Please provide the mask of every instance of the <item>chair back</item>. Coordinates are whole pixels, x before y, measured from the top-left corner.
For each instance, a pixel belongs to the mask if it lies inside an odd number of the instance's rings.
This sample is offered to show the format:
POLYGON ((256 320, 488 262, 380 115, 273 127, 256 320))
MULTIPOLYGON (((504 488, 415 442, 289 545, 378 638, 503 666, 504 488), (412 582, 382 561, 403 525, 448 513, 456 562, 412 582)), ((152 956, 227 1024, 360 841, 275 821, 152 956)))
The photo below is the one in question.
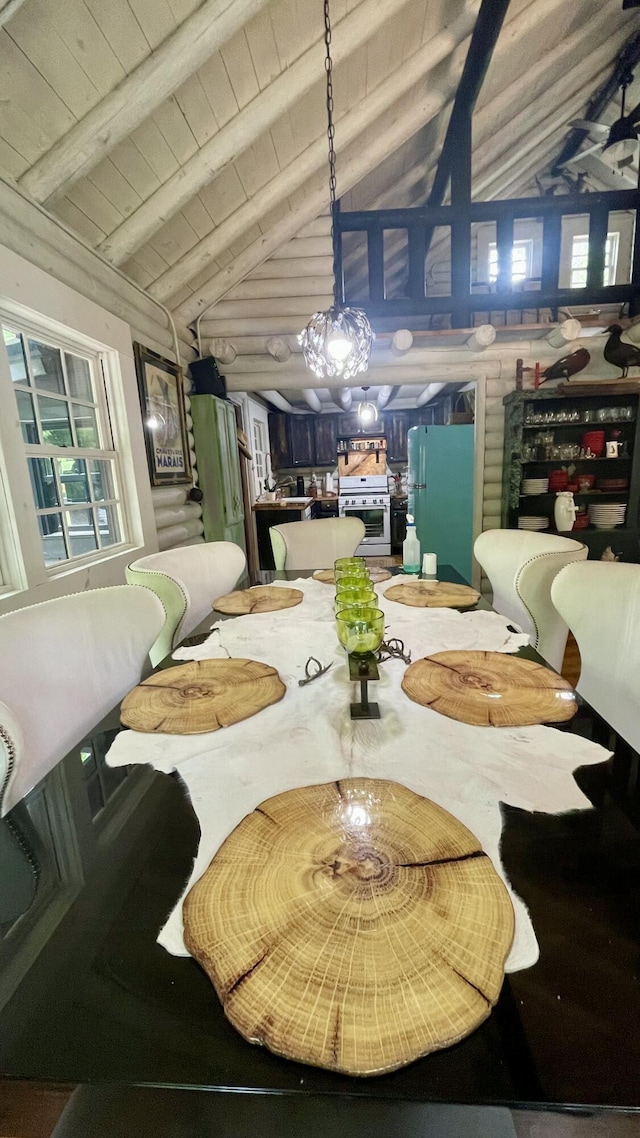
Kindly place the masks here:
POLYGON ((165 612, 157 595, 144 588, 122 585, 67 595, 0 616, 0 695, 18 725, 23 741, 22 748, 13 723, 5 720, 0 704, 0 727, 12 738, 18 752, 2 806, 3 814, 28 793, 95 725, 140 679, 149 662, 149 651, 164 624, 165 612))
POLYGON ((581 670, 577 690, 635 750, 640 751, 640 565, 589 561, 581 564, 569 565, 559 573, 553 583, 551 593, 553 603, 575 637, 580 652, 581 670))
POLYGON ((246 569, 246 557, 244 551, 232 542, 221 541, 176 548, 141 558, 131 563, 126 570, 127 581, 132 584, 141 584, 154 591, 160 598, 166 610, 166 621, 160 636, 151 651, 151 660, 154 665, 166 656, 177 643, 191 632, 211 610, 213 601, 218 597, 232 590, 246 569))
POLYGON ((353 555, 365 536, 365 524, 358 518, 331 518, 281 524, 269 529, 276 570, 312 570, 332 567, 336 559, 353 555))
POLYGON ((488 530, 479 535, 474 546, 475 556, 490 580, 493 592, 493 605, 496 610, 510 619, 530 635, 532 645, 551 666, 560 671, 564 655, 568 630, 551 601, 551 585, 558 572, 569 563, 587 559, 588 548, 580 542, 554 535, 509 529, 505 530, 488 530))

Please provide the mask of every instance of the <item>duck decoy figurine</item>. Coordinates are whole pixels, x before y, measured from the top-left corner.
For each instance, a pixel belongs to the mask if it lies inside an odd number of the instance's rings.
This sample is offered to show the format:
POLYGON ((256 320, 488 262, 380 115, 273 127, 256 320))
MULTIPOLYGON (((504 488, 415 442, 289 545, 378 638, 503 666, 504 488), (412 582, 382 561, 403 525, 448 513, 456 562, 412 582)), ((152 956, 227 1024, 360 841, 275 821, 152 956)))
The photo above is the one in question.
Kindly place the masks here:
POLYGON ((630 367, 640 367, 640 347, 621 340, 622 328, 618 323, 609 327, 604 334, 608 334, 608 338, 604 348, 604 358, 613 365, 621 369, 622 373, 621 378, 626 378, 630 367))
POLYGON ((570 354, 556 361, 542 372, 540 382, 542 383, 548 380, 564 378, 568 380, 570 376, 584 369, 590 361, 590 353, 584 348, 580 348, 570 354))

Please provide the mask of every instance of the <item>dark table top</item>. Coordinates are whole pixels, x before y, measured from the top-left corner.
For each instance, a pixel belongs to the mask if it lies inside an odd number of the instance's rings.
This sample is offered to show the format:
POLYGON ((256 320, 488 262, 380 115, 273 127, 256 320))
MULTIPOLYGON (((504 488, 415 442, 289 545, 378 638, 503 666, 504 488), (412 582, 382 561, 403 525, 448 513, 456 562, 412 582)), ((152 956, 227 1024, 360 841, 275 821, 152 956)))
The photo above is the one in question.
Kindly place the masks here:
MULTIPOLYGON (((134 811, 139 830, 118 859, 118 842, 92 867, 64 919, 53 928, 37 958, 0 1015, 0 1070, 4 1076, 71 1083, 132 1084, 303 1095, 353 1096, 370 1101, 506 1104, 552 1109, 582 1105, 640 1109, 640 841, 635 800, 628 784, 638 758, 620 743, 612 760, 574 772, 594 809, 553 816, 503 806, 502 859, 510 881, 529 909, 541 953, 534 967, 506 976, 499 1002, 486 1022, 461 1043, 418 1061, 393 1074, 362 1080, 289 1062, 244 1041, 226 1020, 213 988, 194 959, 173 957, 156 943, 157 933, 183 890, 198 844, 198 823, 178 778, 147 772, 149 787, 134 811)), ((585 704, 567 729, 607 742, 607 726, 585 704)), ((140 790, 132 778, 117 791, 123 798, 140 790)), ((440 579, 463 580, 454 572, 440 566, 440 579)))

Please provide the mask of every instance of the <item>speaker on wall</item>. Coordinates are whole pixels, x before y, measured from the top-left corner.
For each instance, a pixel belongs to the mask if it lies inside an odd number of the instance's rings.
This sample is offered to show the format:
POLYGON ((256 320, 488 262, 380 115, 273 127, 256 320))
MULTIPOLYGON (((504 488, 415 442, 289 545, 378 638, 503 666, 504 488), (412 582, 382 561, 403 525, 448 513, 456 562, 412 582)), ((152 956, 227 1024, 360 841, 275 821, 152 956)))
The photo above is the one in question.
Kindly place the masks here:
POLYGON ((189 370, 195 386, 196 395, 210 394, 225 399, 227 394, 225 377, 220 374, 215 360, 211 355, 191 362, 189 370))

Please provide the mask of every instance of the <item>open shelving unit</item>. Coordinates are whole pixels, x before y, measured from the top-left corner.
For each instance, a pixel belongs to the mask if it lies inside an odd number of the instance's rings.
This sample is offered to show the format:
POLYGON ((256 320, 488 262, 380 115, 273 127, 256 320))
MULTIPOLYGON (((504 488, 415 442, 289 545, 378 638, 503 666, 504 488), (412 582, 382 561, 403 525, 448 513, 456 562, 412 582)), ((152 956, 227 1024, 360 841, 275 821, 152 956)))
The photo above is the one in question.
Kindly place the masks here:
POLYGON ((553 513, 556 495, 553 491, 535 495, 522 493, 523 479, 545 477, 553 470, 571 469, 573 480, 586 473, 596 474, 596 486, 593 490, 574 492, 574 500, 578 506, 587 508, 589 503, 599 501, 604 503, 623 502, 627 505, 624 525, 610 529, 600 529, 592 525, 562 535, 584 542, 589 547, 589 557, 598 558, 608 546, 625 561, 640 562, 639 507, 640 503, 640 385, 629 383, 621 394, 618 386, 615 395, 604 382, 592 386, 588 392, 571 393, 569 384, 563 385, 564 390, 515 391, 505 397, 505 429, 502 506, 502 525, 506 528, 517 528, 520 515, 548 515, 550 523, 546 533, 556 533, 553 513), (553 445, 579 444, 585 432, 604 429, 607 441, 613 431, 619 432, 618 441, 625 444, 625 454, 616 458, 547 458, 541 451, 534 457, 523 457, 524 451, 541 432, 553 433, 553 445), (628 479, 627 489, 620 491, 597 490, 597 480, 615 477, 628 479), (602 421, 597 417, 605 408, 611 410, 611 417, 602 421), (530 422, 533 416, 549 418, 542 422, 530 422), (567 415, 577 415, 581 418, 572 421, 567 415), (615 416, 615 408, 621 408, 620 414, 615 416), (624 411, 631 408, 630 418, 624 411))

